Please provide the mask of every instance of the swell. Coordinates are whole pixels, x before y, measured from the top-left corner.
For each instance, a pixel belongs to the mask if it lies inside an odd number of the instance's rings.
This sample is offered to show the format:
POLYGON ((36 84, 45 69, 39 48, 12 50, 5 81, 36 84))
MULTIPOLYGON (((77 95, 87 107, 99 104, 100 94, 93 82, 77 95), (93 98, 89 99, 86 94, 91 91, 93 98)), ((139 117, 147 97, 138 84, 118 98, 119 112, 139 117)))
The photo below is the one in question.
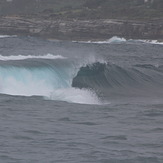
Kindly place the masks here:
POLYGON ((157 66, 152 65, 148 64, 142 64, 136 65, 129 67, 122 67, 115 64, 107 63, 100 63, 98 62, 91 65, 86 65, 85 67, 81 67, 75 78, 73 80, 72 85, 73 87, 84 88, 100 89, 119 88, 133 88, 161 86, 163 85, 163 65, 157 66))

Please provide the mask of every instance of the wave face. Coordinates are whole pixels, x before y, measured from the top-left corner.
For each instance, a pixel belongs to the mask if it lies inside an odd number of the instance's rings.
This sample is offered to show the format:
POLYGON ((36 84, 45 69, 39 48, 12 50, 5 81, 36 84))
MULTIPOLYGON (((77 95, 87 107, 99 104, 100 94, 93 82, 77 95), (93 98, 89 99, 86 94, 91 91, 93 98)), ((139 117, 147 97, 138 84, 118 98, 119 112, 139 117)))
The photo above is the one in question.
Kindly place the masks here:
POLYGON ((163 65, 158 66, 154 66, 149 64, 143 64, 135 65, 129 68, 130 67, 122 67, 115 64, 107 63, 102 63, 98 62, 90 65, 84 66, 86 67, 81 67, 77 75, 74 79, 72 84, 74 87, 83 88, 90 88, 96 90, 102 90, 117 89, 121 90, 123 89, 127 90, 147 88, 154 89, 157 87, 159 88, 163 86, 163 65))

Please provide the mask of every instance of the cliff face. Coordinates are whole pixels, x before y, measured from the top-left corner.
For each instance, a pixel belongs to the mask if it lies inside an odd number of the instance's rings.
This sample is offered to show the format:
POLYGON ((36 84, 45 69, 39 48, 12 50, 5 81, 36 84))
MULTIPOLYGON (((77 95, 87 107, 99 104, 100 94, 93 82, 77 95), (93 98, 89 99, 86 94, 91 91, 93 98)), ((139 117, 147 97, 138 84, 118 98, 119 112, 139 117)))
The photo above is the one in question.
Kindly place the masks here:
POLYGON ((113 36, 117 36, 121 37, 137 39, 163 39, 163 20, 152 21, 150 22, 133 21, 121 20, 109 19, 87 20, 60 20, 37 18, 12 17, 0 17, 0 34, 19 35, 23 35, 38 36, 48 38, 67 40, 102 40, 107 39, 113 36))

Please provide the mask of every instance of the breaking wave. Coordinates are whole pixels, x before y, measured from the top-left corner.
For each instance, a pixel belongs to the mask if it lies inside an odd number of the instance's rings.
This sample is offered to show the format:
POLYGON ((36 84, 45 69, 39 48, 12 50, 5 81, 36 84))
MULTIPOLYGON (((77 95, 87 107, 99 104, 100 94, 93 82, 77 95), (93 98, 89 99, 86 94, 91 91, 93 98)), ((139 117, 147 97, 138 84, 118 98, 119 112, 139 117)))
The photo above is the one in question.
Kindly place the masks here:
POLYGON ((104 90, 109 92, 112 89, 118 90, 121 89, 125 90, 137 88, 139 89, 147 87, 150 88, 157 86, 163 85, 163 65, 157 66, 146 64, 138 64, 131 67, 123 67, 107 62, 95 62, 95 61, 88 63, 79 63, 75 61, 70 60, 61 56, 55 56, 51 54, 48 54, 44 56, 9 56, 1 57, 0 66, 0 93, 4 94, 17 95, 30 96, 37 95, 46 97, 48 99, 71 102, 77 103, 92 104, 101 104, 100 93, 104 90))
POLYGON ((128 39, 128 40, 122 37, 113 36, 112 38, 102 41, 87 41, 82 43, 86 43, 101 44, 112 44, 127 43, 135 43, 135 42, 139 43, 154 44, 163 45, 163 42, 156 40, 145 40, 141 39, 143 40, 139 39, 138 40, 136 39, 128 39))
POLYGON ((122 38, 115 36, 113 36, 113 37, 107 40, 103 41, 96 41, 91 43, 105 44, 110 43, 108 44, 115 43, 120 43, 128 41, 124 38, 122 38))
POLYGON ((0 93, 3 94, 15 95, 32 96, 34 95, 43 96, 47 99, 63 101, 78 103, 89 104, 101 104, 97 96, 93 90, 87 89, 81 89, 72 87, 72 82, 79 68, 76 63, 67 59, 62 59, 65 57, 59 56, 53 56, 48 54, 45 56, 9 56, 1 57, 0 66, 0 93))
MULTIPOLYGON (((123 37, 114 36, 106 40, 100 41, 71 41, 74 42, 79 42, 86 43, 101 44, 113 44, 126 43, 124 42, 130 43, 135 42, 133 43, 137 42, 139 43, 154 44, 163 45, 163 42, 158 40, 153 40, 137 39, 127 39, 123 37)), ((17 35, 0 35, 0 39, 6 38, 17 37, 17 35)))
POLYGON ((148 44, 154 44, 163 45, 163 42, 161 42, 157 40, 136 40, 143 43, 148 43, 146 44, 150 43, 148 44))

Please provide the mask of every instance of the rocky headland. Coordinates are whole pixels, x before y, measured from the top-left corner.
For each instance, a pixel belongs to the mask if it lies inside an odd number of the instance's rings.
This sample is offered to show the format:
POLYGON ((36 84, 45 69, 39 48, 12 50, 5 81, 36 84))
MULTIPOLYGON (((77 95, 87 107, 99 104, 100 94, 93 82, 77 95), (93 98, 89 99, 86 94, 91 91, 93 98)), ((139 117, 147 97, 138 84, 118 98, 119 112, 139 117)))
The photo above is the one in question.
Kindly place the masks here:
MULTIPOLYGON (((124 6, 120 6, 118 12, 111 11, 106 8, 106 3, 112 4, 111 0, 107 1, 103 0, 89 0, 81 1, 83 4, 76 9, 72 8, 68 8, 61 9, 56 12, 55 10, 48 7, 43 9, 40 11, 34 11, 37 13, 33 13, 26 8, 20 12, 27 12, 25 13, 17 13, 17 10, 12 5, 14 5, 14 0, 12 2, 5 2, 1 4, 4 9, 6 6, 5 12, 0 13, 0 35, 13 35, 30 36, 34 36, 48 38, 52 39, 71 40, 103 40, 108 39, 114 36, 123 37, 130 39, 152 39, 163 40, 163 19, 162 15, 157 10, 157 15, 152 17, 150 16, 152 10, 148 12, 148 16, 144 17, 137 16, 133 17, 132 14, 134 15, 137 11, 135 11, 131 11, 138 8, 136 7, 131 10, 130 8, 125 10, 124 6), (10 3, 10 10, 6 10, 9 4, 10 3), (92 8, 93 3, 96 7, 92 8), (129 17, 126 16, 129 11, 129 17), (91 1, 92 3, 87 3, 91 1), (33 14, 28 14, 31 12, 33 14), (121 11, 121 7, 123 10, 121 11), (161 16, 157 16, 160 14, 161 16)), ((147 5, 143 1, 138 7, 147 5)), ((15 5, 20 4, 18 0, 15 0, 15 5)), ((31 6, 34 0, 29 3, 29 0, 28 3, 31 6)), ((38 6, 39 1, 35 2, 38 6)), ((147 6, 152 5, 153 1, 147 6)), ((29 5, 29 10, 31 8, 29 5)), ((49 0, 49 2, 53 3, 49 0)), ((52 1, 54 2, 58 0, 52 1)), ((144 12, 147 10, 143 10, 144 12)))
POLYGON ((100 40, 107 39, 113 36, 117 36, 122 37, 136 39, 163 39, 163 20, 158 20, 146 22, 140 21, 119 20, 113 19, 108 19, 86 20, 79 20, 75 19, 69 20, 62 20, 58 19, 52 20, 53 19, 35 18, 13 17, 1 17, 0 20, 1 23, 0 28, 0 34, 7 35, 20 35, 37 36, 41 37, 54 39, 71 40, 100 40))

